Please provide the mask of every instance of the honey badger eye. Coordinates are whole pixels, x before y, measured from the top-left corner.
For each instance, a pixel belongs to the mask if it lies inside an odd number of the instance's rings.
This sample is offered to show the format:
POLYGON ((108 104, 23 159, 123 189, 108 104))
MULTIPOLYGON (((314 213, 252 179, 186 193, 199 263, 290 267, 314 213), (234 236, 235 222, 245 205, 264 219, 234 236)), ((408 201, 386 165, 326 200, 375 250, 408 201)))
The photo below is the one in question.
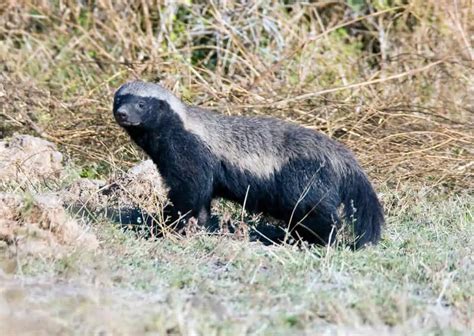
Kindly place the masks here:
POLYGON ((145 106, 145 102, 141 101, 139 102, 137 103, 139 104, 137 104, 140 109, 143 109, 145 106))

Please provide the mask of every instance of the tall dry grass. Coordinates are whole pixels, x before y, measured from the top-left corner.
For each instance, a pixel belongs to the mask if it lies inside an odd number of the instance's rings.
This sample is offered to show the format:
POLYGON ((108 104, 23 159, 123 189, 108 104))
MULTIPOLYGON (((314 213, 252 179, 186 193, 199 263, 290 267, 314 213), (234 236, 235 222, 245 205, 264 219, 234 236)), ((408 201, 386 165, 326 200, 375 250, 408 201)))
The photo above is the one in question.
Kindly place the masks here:
POLYGON ((137 78, 161 82, 189 102, 218 109, 221 113, 271 115, 293 121, 321 131, 342 141, 355 151, 364 166, 378 183, 395 186, 406 181, 455 190, 473 187, 473 139, 474 85, 473 52, 474 16, 472 0, 436 1, 338 1, 292 2, 270 1, 120 1, 26 1, 7 1, 0 6, 0 98, 2 103, 0 113, 2 137, 17 132, 31 132, 56 142, 82 165, 93 166, 95 173, 107 171, 111 165, 127 165, 142 156, 130 143, 111 118, 112 95, 117 86, 128 79, 137 78))

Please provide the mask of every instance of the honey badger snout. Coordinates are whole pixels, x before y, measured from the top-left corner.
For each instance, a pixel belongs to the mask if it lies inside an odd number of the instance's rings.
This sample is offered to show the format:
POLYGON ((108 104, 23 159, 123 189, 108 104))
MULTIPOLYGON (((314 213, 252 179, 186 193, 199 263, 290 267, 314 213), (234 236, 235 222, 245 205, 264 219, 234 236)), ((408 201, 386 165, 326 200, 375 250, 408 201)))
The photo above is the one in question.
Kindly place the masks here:
POLYGON ((115 116, 118 122, 119 121, 127 121, 128 117, 128 113, 126 109, 123 106, 116 111, 115 116))
POLYGON ((117 102, 114 111, 114 116, 119 125, 124 126, 137 126, 141 124, 142 120, 142 113, 141 109, 133 105, 137 104, 125 103, 117 102))

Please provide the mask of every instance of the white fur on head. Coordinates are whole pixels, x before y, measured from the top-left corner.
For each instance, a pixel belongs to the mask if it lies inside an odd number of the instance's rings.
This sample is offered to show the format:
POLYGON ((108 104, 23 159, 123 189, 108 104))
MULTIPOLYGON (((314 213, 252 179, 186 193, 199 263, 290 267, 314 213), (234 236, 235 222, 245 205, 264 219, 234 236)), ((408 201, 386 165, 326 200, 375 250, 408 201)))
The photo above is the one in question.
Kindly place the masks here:
POLYGON ((116 93, 117 96, 126 95, 128 94, 141 97, 147 98, 147 97, 159 99, 159 100, 166 101, 174 112, 177 113, 184 123, 186 119, 186 108, 184 104, 175 96, 171 92, 165 88, 158 84, 146 82, 138 81, 134 81, 123 84, 116 93))

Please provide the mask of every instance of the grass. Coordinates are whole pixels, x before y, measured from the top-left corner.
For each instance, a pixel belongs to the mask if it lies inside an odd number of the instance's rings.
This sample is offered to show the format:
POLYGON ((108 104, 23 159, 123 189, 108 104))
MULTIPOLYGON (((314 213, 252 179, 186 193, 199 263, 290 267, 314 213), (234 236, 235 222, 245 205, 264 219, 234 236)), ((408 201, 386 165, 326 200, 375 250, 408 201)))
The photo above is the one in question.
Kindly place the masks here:
MULTIPOLYGON (((69 178, 112 178, 144 157, 110 117, 113 91, 126 80, 138 78, 160 82, 193 104, 215 108, 224 114, 273 115, 323 132, 351 147, 380 193, 388 219, 381 244, 355 253, 339 248, 264 246, 236 235, 208 235, 198 232, 187 237, 146 240, 124 232, 105 220, 80 219, 100 238, 100 248, 89 252, 73 245, 57 256, 26 255, 0 247, 0 329, 12 334, 32 332, 48 334, 184 334, 188 335, 299 334, 470 334, 474 328, 473 247, 473 142, 474 80, 472 36, 473 1, 362 1, 266 2, 251 6, 235 2, 176 2, 166 6, 149 1, 47 2, 27 1, 0 4, 0 139, 16 132, 34 134, 57 144, 75 171, 69 178)), ((0 186, 2 192, 34 193, 61 189, 69 181, 53 181, 36 189, 23 185, 0 186)), ((240 221, 239 208, 220 204, 218 215, 230 212, 240 221)))
POLYGON ((169 333, 174 334, 286 334, 290 333, 371 334, 378 332, 385 334, 448 334, 469 333, 473 326, 473 252, 472 198, 468 195, 428 201, 425 193, 406 195, 405 201, 418 204, 396 213, 390 214, 383 240, 379 246, 356 252, 341 249, 308 247, 301 249, 290 246, 265 246, 223 236, 210 236, 198 233, 188 238, 145 240, 119 230, 110 223, 99 221, 92 224, 102 244, 98 250, 91 252, 73 250, 61 257, 43 260, 34 256, 23 257, 17 260, 21 273, 3 283, 3 293, 16 315, 41 316, 49 332, 60 326, 64 332, 82 334, 94 330, 104 330, 119 334, 169 333))

